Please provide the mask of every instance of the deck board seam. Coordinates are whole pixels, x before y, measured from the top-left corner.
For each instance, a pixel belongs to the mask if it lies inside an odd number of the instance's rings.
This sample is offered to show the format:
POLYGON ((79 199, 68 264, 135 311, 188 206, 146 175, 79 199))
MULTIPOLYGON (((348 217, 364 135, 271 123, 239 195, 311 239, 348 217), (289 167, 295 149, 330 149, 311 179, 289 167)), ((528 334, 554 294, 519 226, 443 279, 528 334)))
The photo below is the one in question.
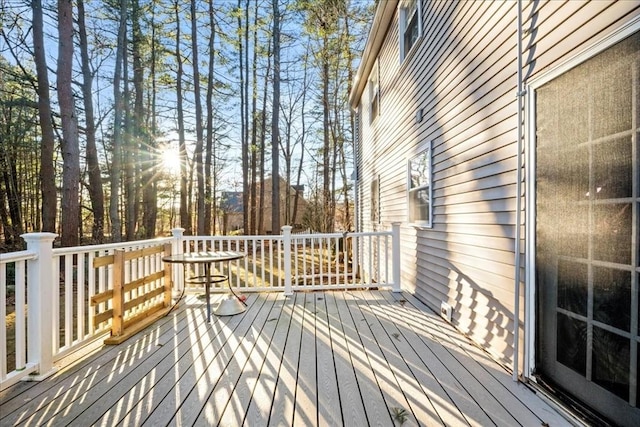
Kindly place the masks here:
MULTIPOLYGON (((172 373, 182 376, 190 369, 191 363, 180 372, 180 366, 187 363, 184 358, 193 354, 193 351, 185 351, 177 354, 179 357, 170 364, 167 364, 164 368, 164 373, 156 379, 153 385, 142 395, 138 399, 135 403, 117 422, 118 425, 127 424, 126 420, 131 417, 131 415, 137 408, 140 412, 140 405, 144 405, 146 400, 150 398, 150 393, 155 393, 160 387, 165 379, 172 373)), ((198 338, 198 342, 202 341, 207 334, 202 334, 214 327, 218 319, 212 323, 207 323, 204 318, 204 311, 199 311, 203 321, 200 323, 198 328, 191 332, 190 336, 195 333, 198 338)), ((208 343, 205 347, 201 348, 196 357, 200 357, 210 345, 208 343)), ((160 396, 159 403, 174 389, 171 386, 163 396, 160 396)), ((211 337, 211 342, 223 332, 219 330, 211 337)), ((194 348, 192 343, 190 348, 194 348)), ((107 423, 113 425, 116 423, 107 423)), ((154 408, 158 406, 156 404, 154 408)))
MULTIPOLYGON (((277 360, 277 369, 274 376, 273 387, 269 393, 270 401, 273 402, 276 389, 277 381, 283 361, 283 357, 289 333, 293 319, 293 313, 295 305, 288 304, 290 298, 295 301, 295 294, 293 298, 284 296, 282 309, 275 327, 274 337, 270 342, 267 350, 271 349, 275 341, 276 344, 274 347, 277 351, 272 355, 266 352, 263 364, 260 370, 253 390, 249 398, 248 406, 242 424, 247 426, 247 419, 254 411, 260 412, 260 408, 256 408, 258 399, 256 395, 256 389, 260 383, 261 378, 265 378, 264 365, 268 359, 273 358, 277 360), (278 326, 283 318, 287 325, 286 331, 278 330, 278 326), (282 348, 278 351, 278 345, 281 341, 282 348)), ((269 410, 266 416, 265 424, 269 424, 269 418, 271 413, 272 405, 270 405, 269 410)), ((267 365, 267 370, 270 368, 267 365)))
MULTIPOLYGON (((459 338, 456 343, 450 333, 444 335, 449 337, 446 341, 450 345, 460 349, 482 370, 489 376, 494 379, 495 383, 500 387, 527 410, 529 414, 537 419, 540 424, 546 422, 527 403, 511 390, 490 371, 486 368, 486 363, 490 363, 504 370, 502 363, 495 360, 476 344, 456 330, 458 337, 464 337, 466 346, 459 338), (479 357, 484 360, 486 359, 485 364, 478 360, 479 357)), ((423 312, 425 308, 420 304, 422 306, 417 306, 415 301, 411 303, 418 311, 423 312)), ((497 400, 504 409, 510 413, 512 412, 513 408, 506 408, 499 399, 497 400)), ((483 383, 483 387, 491 394, 496 394, 490 391, 483 383)), ((437 328, 444 332, 445 330, 438 325, 437 328)), ((528 387, 526 391, 533 393, 528 387)), ((520 384, 514 385, 527 388, 520 384)), ((411 295, 412 299, 417 299, 415 296, 411 295)), ((477 376, 470 372, 473 377, 477 376)), ((520 423, 516 418, 516 422, 520 423)), ((448 346, 442 345, 446 348, 448 346)))
MULTIPOLYGON (((377 313, 371 298, 367 298, 359 291, 360 299, 358 303, 365 316, 369 316, 370 320, 370 327, 373 336, 380 349, 380 354, 387 365, 402 396, 402 400, 397 402, 401 405, 395 408, 396 412, 405 410, 404 403, 408 406, 411 416, 409 420, 419 424, 421 419, 416 412, 417 410, 412 403, 414 396, 408 396, 405 389, 411 385, 411 381, 400 376, 401 371, 406 375, 406 370, 409 370, 415 381, 415 377, 405 359, 396 355, 400 353, 394 341, 389 334, 385 326, 380 319, 380 315, 377 313), (385 346, 390 344, 396 351, 385 350, 385 346), (378 327, 382 332, 377 334, 372 332, 378 327), (391 357, 398 359, 397 364, 390 360, 391 357), (392 365, 395 369, 391 369, 392 365)), ((373 291, 368 294, 373 295, 380 291, 373 291)), ((395 417, 400 418, 399 414, 391 414, 395 417)), ((429 400, 428 394, 424 396, 429 400)), ((419 404, 415 401, 415 405, 419 404)), ((394 408, 389 409, 394 410, 394 408)))
MULTIPOLYGON (((176 418, 180 413, 184 412, 183 408, 193 394, 200 379, 208 373, 210 376, 209 368, 217 357, 227 345, 234 345, 229 343, 228 337, 221 345, 219 350, 215 353, 216 357, 212 358, 206 365, 196 381, 187 394, 184 400, 181 401, 169 422, 170 423, 177 423, 176 418)), ((206 404, 222 378, 221 374, 217 379, 215 383, 210 385, 210 390, 207 397, 199 406, 198 412, 195 416, 196 420, 205 409, 206 404)), ((266 298, 262 298, 262 303, 253 316, 253 320, 246 325, 247 330, 249 329, 254 320, 262 314, 265 306, 271 297, 267 296, 266 298)), ((235 347, 224 365, 223 369, 224 371, 233 360, 236 352, 241 346, 241 342, 246 332, 242 333, 242 338, 235 343, 235 347)), ((250 319, 246 312, 232 319, 231 322, 235 319, 240 319, 230 332, 231 333, 235 332, 245 320, 250 319)), ((150 422, 148 416, 142 425, 146 425, 150 422)), ((191 423, 183 421, 179 421, 180 424, 191 424, 191 423)), ((213 345, 213 341, 206 346, 207 349, 213 345)))
MULTIPOLYGON (((30 414, 29 420, 38 413, 53 405, 58 404, 58 409, 44 421, 48 420, 63 409, 73 404, 77 397, 66 403, 59 399, 65 399, 72 390, 78 391, 76 387, 81 386, 83 382, 89 378, 93 370, 89 370, 89 372, 84 373, 81 379, 77 380, 77 371, 68 371, 53 384, 38 395, 42 395, 56 387, 60 389, 50 400, 40 401, 38 407, 30 414)), ((131 341, 123 348, 115 347, 100 355, 97 359, 103 363, 101 366, 103 369, 116 363, 120 355, 136 347, 138 341, 131 341)), ((91 367, 97 360, 93 359, 82 366, 79 371, 84 372, 89 367, 91 367)), ((113 366, 110 371, 102 373, 96 384, 100 383, 114 370, 113 366)), ((146 339, 153 331, 141 331, 137 337, 146 339)), ((92 391, 87 389, 80 394, 83 396, 92 391)), ((28 420, 23 419, 12 423, 24 423, 28 420)), ((187 325, 181 328, 181 331, 186 330, 187 325)), ((31 399, 30 402, 37 402, 37 399, 31 399)), ((152 355, 160 349, 155 349, 152 355)), ((96 380, 95 374, 93 374, 93 380, 96 380)), ((46 413, 41 415, 46 417, 46 413)), ((40 423, 44 422, 41 418, 40 423)), ((184 323, 188 323, 185 319, 184 323)), ((14 412, 8 410, 9 413, 14 412)))
MULTIPOLYGON (((251 397, 259 380, 261 371, 265 362, 272 344, 277 329, 277 325, 281 318, 284 310, 279 297, 274 302, 273 306, 261 328, 256 334, 256 338, 248 354, 244 366, 242 366, 234 388, 234 394, 238 398, 239 383, 241 387, 245 385, 250 381, 254 384, 248 388, 248 392, 245 397, 247 400, 246 404, 238 403, 244 411, 241 424, 244 423, 247 413, 251 403, 251 397), (242 382, 242 380, 246 375, 245 365, 255 362, 255 370, 258 374, 254 377, 251 377, 242 382), (263 356, 257 353, 260 351, 258 347, 261 341, 268 341, 268 343, 263 356), (274 311, 278 313, 274 324, 272 323, 274 320, 271 316, 274 311), (264 340, 265 330, 267 334, 268 340, 264 340), (271 324, 273 324, 273 330, 269 331, 271 324)), ((227 408, 225 408, 217 425, 229 425, 224 423, 225 414, 227 413, 227 409, 232 401, 227 402, 227 408)))
MULTIPOLYGON (((406 324, 416 335, 424 347, 431 355, 452 382, 458 385, 454 388, 451 384, 447 388, 447 383, 434 371, 432 371, 434 377, 440 385, 460 414, 466 421, 470 425, 474 425, 473 421, 470 417, 471 413, 468 411, 471 409, 479 410, 490 423, 495 424, 491 417, 471 394, 467 388, 460 380, 450 365, 443 360, 442 354, 438 354, 439 348, 443 346, 437 335, 428 333, 428 338, 433 341, 433 345, 426 341, 424 336, 419 332, 413 324, 407 322, 406 324), (465 398, 470 398, 473 403, 473 407, 461 406, 465 398), (456 391, 464 391, 464 396, 457 397, 451 392, 456 391)), ((456 363, 460 363, 453 355, 447 353, 448 357, 453 359, 456 363)), ((410 344, 414 351, 421 354, 416 348, 416 344, 410 344)))
MULTIPOLYGON (((346 338, 347 332, 345 331, 340 312, 338 300, 333 292, 325 294, 325 298, 329 295, 335 306, 335 312, 336 318, 333 325, 331 322, 331 316, 329 316, 329 328, 338 330, 338 340, 342 341, 344 346, 343 351, 348 359, 343 362, 350 367, 350 371, 357 391, 357 396, 351 396, 348 392, 344 398, 345 400, 351 398, 357 402, 353 405, 349 405, 348 409, 352 411, 350 423, 346 422, 347 417, 343 411, 343 425, 358 425, 358 421, 363 421, 357 417, 363 415, 366 421, 365 425, 370 425, 371 423, 366 411, 362 390, 358 376, 349 344, 346 338), (353 407, 357 404, 357 408, 353 407)), ((338 382, 338 388, 340 389, 340 382, 346 382, 341 375, 337 374, 338 382)), ((344 290, 340 299, 344 302, 344 290)), ((336 365, 336 372, 338 372, 338 368, 336 365)), ((342 402, 342 398, 339 400, 342 402)), ((334 347, 334 352, 336 352, 334 347)))
MULTIPOLYGON (((109 400, 116 396, 114 391, 119 389, 118 385, 124 382, 130 382, 133 374, 145 376, 166 358, 171 356, 171 349, 165 349, 164 346, 156 346, 153 352, 146 354, 143 360, 136 364, 129 364, 130 369, 128 373, 109 387, 100 395, 95 397, 95 402, 103 400, 107 395, 109 400), (157 357, 161 357, 157 364, 152 363, 157 357), (149 369, 149 371, 145 374, 145 369, 149 369)), ((191 335, 190 325, 196 323, 199 328, 204 321, 203 316, 195 319, 187 319, 186 325, 179 332, 188 332, 177 345, 178 346, 187 341, 191 335)), ((96 385, 108 385, 102 382, 105 378, 84 393, 82 397, 97 394, 96 385)), ((96 409, 95 405, 90 405, 72 419, 68 421, 72 423, 88 411, 92 411, 96 409)), ((109 410, 109 406, 100 414, 96 414, 97 419, 103 418, 109 410)), ((154 341, 151 336, 153 331, 148 331, 149 335, 144 336, 150 338, 147 347, 154 341)), ((146 347, 142 344, 141 351, 146 347)), ((160 335, 154 339, 157 342, 160 335)), ((125 398, 126 392, 121 398, 125 398)), ((73 405, 71 401, 68 406, 73 405)), ((64 415, 68 416, 69 412, 64 415)))

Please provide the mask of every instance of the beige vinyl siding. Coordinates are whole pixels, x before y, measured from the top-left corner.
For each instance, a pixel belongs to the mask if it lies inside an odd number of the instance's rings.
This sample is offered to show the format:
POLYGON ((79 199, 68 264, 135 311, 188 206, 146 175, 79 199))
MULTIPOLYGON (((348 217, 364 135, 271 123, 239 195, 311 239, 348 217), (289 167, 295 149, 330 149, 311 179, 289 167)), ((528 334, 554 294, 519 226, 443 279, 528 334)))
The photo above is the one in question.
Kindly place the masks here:
MULTIPOLYGON (((512 360, 514 293, 514 243, 516 216, 516 90, 517 54, 516 2, 455 2, 422 0, 422 37, 402 64, 399 60, 397 10, 377 55, 380 72, 380 115, 372 125, 362 119, 362 160, 360 172, 361 188, 364 192, 362 230, 371 230, 367 208, 371 180, 380 175, 380 207, 382 228, 389 229, 391 222, 402 221, 402 285, 437 311, 444 300, 453 306, 453 323, 506 363, 512 360), (407 161, 430 139, 433 145, 433 229, 417 229, 407 224, 407 161), (418 123, 415 116, 420 108, 424 118, 418 123)), ((638 2, 524 2, 524 76, 531 78, 567 60, 639 13, 638 2)), ((360 109, 368 108, 368 93, 365 89, 360 98, 360 109)))

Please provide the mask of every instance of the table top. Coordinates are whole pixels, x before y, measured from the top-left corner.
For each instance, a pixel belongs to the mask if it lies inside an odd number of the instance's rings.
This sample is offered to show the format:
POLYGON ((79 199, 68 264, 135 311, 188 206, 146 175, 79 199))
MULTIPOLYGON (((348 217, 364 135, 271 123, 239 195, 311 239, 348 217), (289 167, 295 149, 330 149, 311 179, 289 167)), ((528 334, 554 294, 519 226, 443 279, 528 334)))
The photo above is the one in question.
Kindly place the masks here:
POLYGON ((207 263, 227 261, 231 261, 245 257, 244 253, 232 251, 209 251, 207 252, 195 252, 179 254, 173 254, 162 258, 163 262, 176 263, 207 263))

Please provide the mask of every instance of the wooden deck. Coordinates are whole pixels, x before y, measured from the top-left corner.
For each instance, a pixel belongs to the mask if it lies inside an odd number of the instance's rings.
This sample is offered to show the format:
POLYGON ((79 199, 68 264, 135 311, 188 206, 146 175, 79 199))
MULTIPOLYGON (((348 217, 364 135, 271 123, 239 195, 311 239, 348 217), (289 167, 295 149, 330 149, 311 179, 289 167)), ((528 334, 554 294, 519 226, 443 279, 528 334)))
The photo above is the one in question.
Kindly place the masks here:
POLYGON ((41 383, 20 383, 0 393, 0 425, 154 426, 158 425, 285 426, 450 425, 553 426, 570 425, 529 388, 512 380, 510 374, 408 293, 394 294, 385 291, 301 292, 287 298, 281 293, 249 294, 247 312, 231 317, 214 318, 207 325, 205 304, 195 296, 188 297, 163 319, 120 345, 85 350, 84 356, 41 383))

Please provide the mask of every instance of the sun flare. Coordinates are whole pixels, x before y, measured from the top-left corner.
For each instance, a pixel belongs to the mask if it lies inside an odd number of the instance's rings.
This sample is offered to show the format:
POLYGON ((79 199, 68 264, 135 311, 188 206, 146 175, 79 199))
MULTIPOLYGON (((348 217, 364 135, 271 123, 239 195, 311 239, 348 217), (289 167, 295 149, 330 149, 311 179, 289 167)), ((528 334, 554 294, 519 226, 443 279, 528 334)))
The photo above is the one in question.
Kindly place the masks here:
POLYGON ((173 175, 178 175, 180 172, 180 168, 181 164, 178 150, 174 148, 167 148, 162 151, 161 155, 162 159, 162 164, 165 171, 173 175))

